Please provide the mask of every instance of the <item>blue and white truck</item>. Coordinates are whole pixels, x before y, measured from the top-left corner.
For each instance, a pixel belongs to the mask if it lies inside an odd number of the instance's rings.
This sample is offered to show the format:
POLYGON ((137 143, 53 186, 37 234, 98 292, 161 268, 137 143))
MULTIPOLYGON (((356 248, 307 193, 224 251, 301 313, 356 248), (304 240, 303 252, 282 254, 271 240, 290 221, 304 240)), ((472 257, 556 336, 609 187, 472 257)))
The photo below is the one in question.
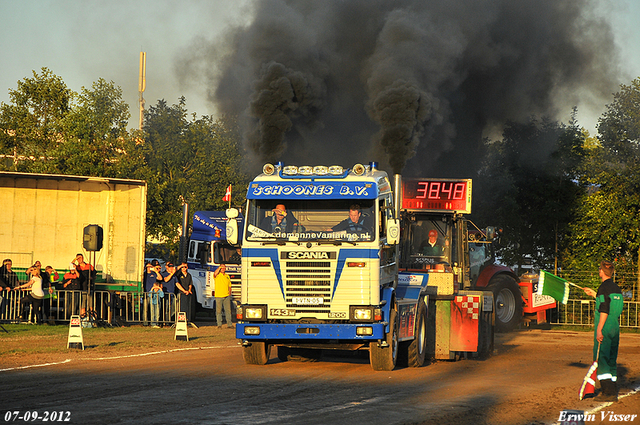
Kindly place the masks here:
POLYGON ((225 211, 196 211, 193 217, 192 230, 187 251, 187 262, 196 292, 197 301, 204 309, 213 309, 215 305, 213 272, 222 264, 226 264, 226 271, 232 281, 232 294, 235 302, 240 302, 240 272, 241 268, 240 259, 240 247, 238 243, 242 236, 243 216, 233 216, 233 224, 238 225, 238 233, 234 233, 233 241, 229 241, 227 237, 231 229, 227 229, 229 219, 225 211))
MULTIPOLYGON (((428 352, 447 352, 447 359, 462 353, 489 354, 493 344, 493 294, 488 291, 472 291, 456 286, 452 265, 432 268, 408 269, 399 274, 401 240, 400 235, 401 176, 396 176, 394 190, 386 172, 378 170, 376 163, 344 169, 339 166, 296 167, 268 163, 248 187, 245 227, 242 243, 242 287, 236 335, 242 342, 244 361, 249 364, 264 364, 269 360, 271 347, 277 347, 279 360, 285 361, 293 356, 317 358, 322 350, 368 350, 373 370, 393 370, 399 358, 411 366, 422 366, 428 352), (460 329, 452 341, 428 337, 435 326, 448 327, 448 336, 460 329), (283 224, 277 214, 284 215, 289 222, 283 224), (430 296, 439 298, 440 304, 430 302, 430 296)), ((468 272, 468 268, 456 263, 456 271, 468 272)))

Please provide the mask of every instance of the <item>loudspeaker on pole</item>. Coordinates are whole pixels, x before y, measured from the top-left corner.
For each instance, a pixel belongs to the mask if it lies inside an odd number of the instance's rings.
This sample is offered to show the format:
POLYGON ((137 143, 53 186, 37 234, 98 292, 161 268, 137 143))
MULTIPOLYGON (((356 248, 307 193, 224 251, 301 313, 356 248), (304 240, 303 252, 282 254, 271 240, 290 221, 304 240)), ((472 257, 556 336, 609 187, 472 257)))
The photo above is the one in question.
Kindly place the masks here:
POLYGON ((83 242, 83 246, 85 250, 90 251, 101 251, 103 244, 103 229, 98 225, 89 225, 84 228, 83 242))

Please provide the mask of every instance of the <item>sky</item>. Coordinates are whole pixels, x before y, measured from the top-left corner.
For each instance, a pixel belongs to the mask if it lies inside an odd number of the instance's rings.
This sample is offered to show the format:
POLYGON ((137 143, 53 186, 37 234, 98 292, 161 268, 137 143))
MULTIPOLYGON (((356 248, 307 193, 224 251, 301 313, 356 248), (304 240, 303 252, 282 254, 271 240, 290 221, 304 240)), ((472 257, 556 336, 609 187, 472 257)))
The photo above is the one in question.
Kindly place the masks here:
MULTIPOLYGON (((131 113, 130 128, 138 127, 138 79, 140 50, 147 53, 145 98, 147 107, 156 105, 159 99, 164 99, 170 104, 177 103, 181 96, 185 97, 187 110, 198 115, 217 115, 216 107, 207 100, 207 89, 198 81, 181 78, 179 69, 183 68, 182 58, 201 41, 214 42, 232 27, 246 24, 252 20, 251 0, 142 0, 136 1, 106 0, 0 0, 0 91, 0 102, 9 103, 9 90, 17 88, 17 82, 46 67, 61 78, 71 90, 78 92, 100 78, 113 82, 123 89, 123 99, 129 104, 131 113)), ((640 74, 640 2, 633 0, 611 0, 601 2, 603 16, 609 16, 621 57, 621 84, 628 84, 640 74)), ((580 124, 594 134, 597 119, 605 109, 605 104, 591 108, 578 106, 580 124)))
POLYGON ((0 64, 0 102, 9 103, 9 89, 17 89, 17 82, 46 67, 62 79, 71 90, 78 92, 84 87, 88 88, 100 78, 113 82, 123 89, 123 98, 129 105, 132 116, 129 122, 131 127, 138 127, 138 83, 140 51, 147 53, 145 102, 147 107, 156 105, 159 99, 164 99, 170 104, 178 103, 180 97, 185 95, 188 110, 199 115, 215 115, 215 108, 206 101, 206 92, 196 84, 179 81, 176 69, 180 55, 202 37, 211 41, 220 36, 229 26, 241 25, 247 21, 247 1, 241 0, 97 0, 0 0, 0 64))

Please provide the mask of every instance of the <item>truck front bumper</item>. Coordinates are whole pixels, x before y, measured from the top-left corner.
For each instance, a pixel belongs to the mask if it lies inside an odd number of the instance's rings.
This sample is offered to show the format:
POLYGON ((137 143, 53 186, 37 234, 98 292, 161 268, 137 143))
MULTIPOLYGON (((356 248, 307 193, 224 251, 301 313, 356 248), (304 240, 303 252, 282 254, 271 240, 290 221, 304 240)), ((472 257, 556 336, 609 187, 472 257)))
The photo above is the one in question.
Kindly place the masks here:
POLYGON ((254 323, 238 323, 236 326, 236 338, 246 340, 308 340, 336 340, 365 341, 380 340, 384 338, 384 333, 385 323, 347 324, 276 324, 254 323))

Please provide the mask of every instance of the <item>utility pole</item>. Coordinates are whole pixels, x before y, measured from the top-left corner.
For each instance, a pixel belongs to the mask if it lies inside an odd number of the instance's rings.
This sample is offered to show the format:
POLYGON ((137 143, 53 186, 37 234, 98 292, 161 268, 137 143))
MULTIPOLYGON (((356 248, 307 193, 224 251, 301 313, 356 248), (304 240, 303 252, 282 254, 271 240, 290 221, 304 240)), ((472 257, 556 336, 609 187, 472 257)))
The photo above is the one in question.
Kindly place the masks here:
POLYGON ((143 124, 145 101, 143 96, 146 86, 146 52, 140 52, 140 60, 139 83, 139 129, 142 130, 143 124))

